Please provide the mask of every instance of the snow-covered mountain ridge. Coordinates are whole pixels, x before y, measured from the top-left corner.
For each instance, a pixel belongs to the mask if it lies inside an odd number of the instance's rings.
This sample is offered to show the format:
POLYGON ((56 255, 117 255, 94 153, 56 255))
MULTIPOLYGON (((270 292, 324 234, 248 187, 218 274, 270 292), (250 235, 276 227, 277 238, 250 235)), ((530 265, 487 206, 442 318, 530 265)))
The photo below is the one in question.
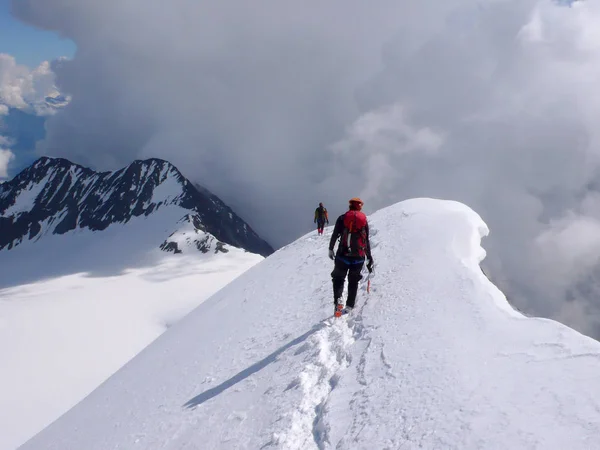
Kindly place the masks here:
POLYGON ((483 274, 478 264, 486 255, 479 242, 489 229, 477 214, 463 204, 419 198, 395 205, 370 216, 376 272, 368 295, 363 281, 353 315, 332 319, 331 263, 326 254, 330 228, 324 237, 312 232, 278 251, 244 273, 177 323, 70 411, 23 446, 22 450, 35 449, 224 449, 441 449, 594 448, 600 438, 600 343, 552 320, 527 318, 512 309, 500 291, 483 274))
MULTIPOLYGON (((205 189, 199 190, 180 173, 178 169, 166 161, 158 159, 139 160, 118 171, 98 173, 64 159, 42 157, 11 180, 0 184, 0 249, 10 249, 26 241, 37 240, 48 234, 63 234, 74 230, 85 229, 96 231, 104 230, 112 224, 128 222, 132 217, 149 216, 161 208, 176 206, 188 211, 182 218, 185 222, 194 226, 196 231, 213 235, 220 243, 218 248, 223 249, 222 244, 227 244, 266 256, 274 250, 227 206, 215 196, 205 189)), ((181 251, 174 241, 165 236, 162 248, 168 251, 181 251)), ((206 245, 197 246, 206 250, 206 245)))

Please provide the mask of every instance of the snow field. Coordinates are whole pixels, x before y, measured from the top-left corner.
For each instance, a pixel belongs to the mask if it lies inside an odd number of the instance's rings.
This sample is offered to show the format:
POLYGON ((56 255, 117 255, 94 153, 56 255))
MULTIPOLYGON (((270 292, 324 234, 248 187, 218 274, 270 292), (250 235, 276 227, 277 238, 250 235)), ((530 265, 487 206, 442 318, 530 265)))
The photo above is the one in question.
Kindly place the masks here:
MULTIPOLYGON (((4 262, 0 280, 0 405, 0 450, 12 450, 48 425, 75 405, 148 345, 202 302, 249 268, 264 258, 227 245, 228 253, 202 253, 196 250, 177 255, 162 252, 157 248, 184 210, 165 208, 149 218, 135 218, 127 224, 116 224, 101 232, 82 230, 61 235, 49 236, 37 243, 27 241, 13 250, 0 252, 0 263, 4 262)), ((201 233, 203 237, 214 239, 210 234, 201 233)))

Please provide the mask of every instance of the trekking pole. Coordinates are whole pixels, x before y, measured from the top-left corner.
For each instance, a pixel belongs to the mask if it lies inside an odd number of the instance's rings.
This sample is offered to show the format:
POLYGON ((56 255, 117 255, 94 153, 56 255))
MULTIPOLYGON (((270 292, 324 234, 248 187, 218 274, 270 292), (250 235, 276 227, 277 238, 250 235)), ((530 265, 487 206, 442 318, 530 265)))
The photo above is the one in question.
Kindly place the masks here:
POLYGON ((375 273, 375 267, 373 267, 369 273, 369 274, 367 277, 367 294, 371 292, 371 278, 373 278, 373 274, 375 273))

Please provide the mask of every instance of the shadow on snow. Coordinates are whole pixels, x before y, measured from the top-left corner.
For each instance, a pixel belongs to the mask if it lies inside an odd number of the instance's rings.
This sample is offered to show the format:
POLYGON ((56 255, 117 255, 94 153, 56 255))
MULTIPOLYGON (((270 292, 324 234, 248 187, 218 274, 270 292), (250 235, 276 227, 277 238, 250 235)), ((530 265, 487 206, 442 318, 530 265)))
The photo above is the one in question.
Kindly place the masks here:
POLYGON ((326 326, 325 322, 330 319, 325 319, 318 324, 313 326, 310 330, 281 347, 263 359, 218 385, 196 396, 185 403, 183 407, 191 409, 196 407, 213 398, 240 382, 274 362, 275 362, 278 356, 290 348, 304 341, 309 337, 326 326))

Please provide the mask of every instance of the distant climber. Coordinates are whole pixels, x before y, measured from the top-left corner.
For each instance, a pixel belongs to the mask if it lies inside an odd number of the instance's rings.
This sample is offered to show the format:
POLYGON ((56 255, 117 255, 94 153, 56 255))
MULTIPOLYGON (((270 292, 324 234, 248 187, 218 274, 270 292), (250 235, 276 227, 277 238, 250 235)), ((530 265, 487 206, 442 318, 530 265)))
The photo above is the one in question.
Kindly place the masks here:
POLYGON ((318 234, 321 235, 323 234, 325 224, 329 224, 328 215, 327 209, 323 205, 323 203, 319 203, 319 206, 316 208, 314 216, 314 223, 316 223, 318 228, 318 234))
POLYGON ((329 257, 336 262, 331 274, 332 278, 334 299, 334 315, 338 317, 345 313, 351 312, 355 305, 355 301, 358 289, 358 284, 362 277, 361 272, 366 258, 369 274, 373 269, 374 263, 371 253, 368 222, 365 214, 361 210, 364 203, 358 198, 351 198, 349 202, 349 210, 337 218, 329 246, 329 257), (346 277, 348 275, 348 294, 345 309, 341 298, 346 277), (334 255, 334 247, 339 238, 340 242, 337 251, 334 255))

